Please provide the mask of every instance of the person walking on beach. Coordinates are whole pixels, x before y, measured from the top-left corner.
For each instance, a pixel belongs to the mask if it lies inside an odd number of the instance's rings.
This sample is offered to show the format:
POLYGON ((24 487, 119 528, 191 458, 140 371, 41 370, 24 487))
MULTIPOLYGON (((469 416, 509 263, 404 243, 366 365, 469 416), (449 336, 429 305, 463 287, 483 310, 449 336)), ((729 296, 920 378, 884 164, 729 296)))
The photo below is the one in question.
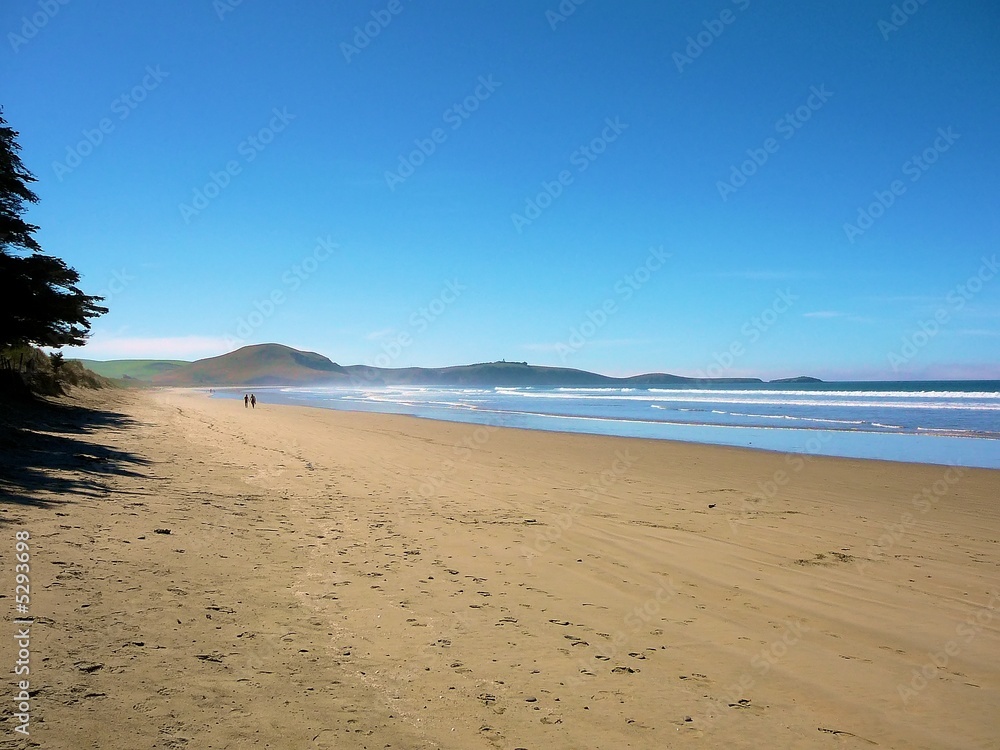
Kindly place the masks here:
POLYGON ((256 398, 254 394, 250 394, 250 401, 251 407, 255 409, 256 402, 256 398))
POLYGON ((248 406, 249 401, 249 397, 246 393, 244 397, 244 403, 246 409, 248 406))

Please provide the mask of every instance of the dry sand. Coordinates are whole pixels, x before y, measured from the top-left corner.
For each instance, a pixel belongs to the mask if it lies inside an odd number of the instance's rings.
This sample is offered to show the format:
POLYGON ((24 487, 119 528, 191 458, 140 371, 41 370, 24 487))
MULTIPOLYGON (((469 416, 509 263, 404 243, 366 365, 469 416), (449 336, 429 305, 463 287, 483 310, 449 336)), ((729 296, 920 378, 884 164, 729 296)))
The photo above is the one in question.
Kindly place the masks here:
POLYGON ((31 738, 14 733, 14 675, 5 679, 3 747, 134 748, 1000 748, 1000 472, 776 454, 688 444, 523 431, 261 404, 257 409, 184 391, 74 393, 101 413, 65 409, 42 430, 6 439, 0 512, 4 552, 2 670, 14 669, 14 533, 31 534, 31 738))

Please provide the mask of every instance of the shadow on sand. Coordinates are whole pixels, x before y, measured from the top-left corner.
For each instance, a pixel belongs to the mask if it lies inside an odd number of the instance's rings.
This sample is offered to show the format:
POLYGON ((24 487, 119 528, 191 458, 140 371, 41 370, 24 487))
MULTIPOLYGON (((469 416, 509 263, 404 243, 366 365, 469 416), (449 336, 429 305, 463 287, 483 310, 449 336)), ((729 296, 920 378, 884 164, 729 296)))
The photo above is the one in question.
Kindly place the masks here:
MULTIPOLYGON (((100 432, 106 430, 126 430, 136 424, 132 419, 118 412, 50 401, 14 402, 0 401, 0 508, 7 509, 19 506, 54 508, 82 496, 91 498, 106 497, 111 493, 106 480, 112 476, 144 477, 140 469, 150 462, 136 454, 101 445, 100 432)), ((4 513, 0 513, 0 524, 12 522, 4 513)))

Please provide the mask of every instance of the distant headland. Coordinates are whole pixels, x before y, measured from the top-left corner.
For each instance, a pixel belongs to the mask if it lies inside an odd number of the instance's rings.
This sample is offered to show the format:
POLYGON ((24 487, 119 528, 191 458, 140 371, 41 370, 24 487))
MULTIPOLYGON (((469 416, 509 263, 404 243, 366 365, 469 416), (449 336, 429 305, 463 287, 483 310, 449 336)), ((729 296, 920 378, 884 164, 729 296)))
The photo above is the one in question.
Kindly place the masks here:
MULTIPOLYGON (((342 366, 317 353, 297 350, 280 344, 269 343, 247 346, 223 355, 190 362, 174 360, 81 360, 86 367, 106 377, 130 379, 165 386, 297 386, 313 385, 336 386, 441 385, 494 387, 499 386, 647 386, 708 383, 716 384, 765 383, 760 378, 693 378, 665 373, 649 373, 628 377, 613 377, 577 369, 534 365, 523 362, 503 361, 437 368, 386 368, 357 365, 342 366)), ((817 378, 801 376, 770 381, 774 383, 819 383, 817 378)))

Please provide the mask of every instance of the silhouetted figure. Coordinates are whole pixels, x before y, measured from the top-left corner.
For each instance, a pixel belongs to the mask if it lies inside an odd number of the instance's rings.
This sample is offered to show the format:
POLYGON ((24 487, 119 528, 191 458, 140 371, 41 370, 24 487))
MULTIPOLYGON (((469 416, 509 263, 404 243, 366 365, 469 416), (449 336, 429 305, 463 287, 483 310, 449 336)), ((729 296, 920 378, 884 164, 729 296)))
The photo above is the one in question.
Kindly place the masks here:
POLYGON ((250 399, 250 401, 251 407, 255 409, 256 401, 257 403, 256 398, 254 394, 251 394, 250 399))
POLYGON ((247 408, 249 403, 249 397, 246 393, 244 397, 244 402, 245 408, 247 408))

